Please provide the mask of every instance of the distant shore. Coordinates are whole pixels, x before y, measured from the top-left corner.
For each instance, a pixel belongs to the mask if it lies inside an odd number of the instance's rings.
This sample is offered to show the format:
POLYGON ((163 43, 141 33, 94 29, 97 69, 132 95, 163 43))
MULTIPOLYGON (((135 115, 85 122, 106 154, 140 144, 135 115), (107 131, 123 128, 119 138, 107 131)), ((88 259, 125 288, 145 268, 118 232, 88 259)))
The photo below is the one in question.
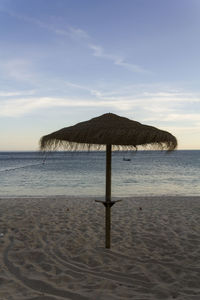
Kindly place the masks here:
POLYGON ((109 300, 124 299, 152 300, 159 299, 174 299, 185 300, 200 299, 200 263, 199 259, 200 253, 200 197, 165 196, 147 197, 127 197, 121 202, 114 205, 112 209, 112 241, 110 250, 104 248, 104 206, 94 201, 95 197, 55 197, 0 197, 0 299, 28 300, 89 299, 109 300))

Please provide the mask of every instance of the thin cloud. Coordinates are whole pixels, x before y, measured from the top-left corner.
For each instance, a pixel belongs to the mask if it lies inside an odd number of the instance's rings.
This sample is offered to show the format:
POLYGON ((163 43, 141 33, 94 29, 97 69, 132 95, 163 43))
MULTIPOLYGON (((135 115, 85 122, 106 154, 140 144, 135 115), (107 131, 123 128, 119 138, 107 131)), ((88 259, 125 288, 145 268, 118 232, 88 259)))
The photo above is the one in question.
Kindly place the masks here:
MULTIPOLYGON (((68 27, 67 29, 59 29, 52 26, 46 26, 47 29, 53 32, 58 35, 69 37, 72 39, 77 40, 81 40, 89 39, 89 35, 83 30, 82 29, 69 26, 68 27)), ((42 26, 44 27, 44 23, 42 26)))
POLYGON ((69 37, 74 40, 76 40, 83 43, 87 48, 93 50, 92 55, 99 58, 108 60, 112 62, 113 64, 126 69, 132 72, 139 73, 144 73, 151 74, 153 73, 136 64, 134 64, 127 62, 124 58, 117 56, 116 55, 107 53, 104 48, 98 45, 91 43, 91 38, 88 33, 84 30, 80 28, 71 26, 67 26, 66 29, 58 28, 52 25, 50 25, 35 18, 29 17, 12 12, 3 10, 5 12, 11 16, 24 21, 27 22, 34 24, 44 29, 46 29, 54 33, 54 34, 69 37))
POLYGON ((4 98, 5 97, 14 97, 27 95, 28 96, 35 94, 35 90, 29 90, 27 91, 18 91, 10 92, 4 91, 0 91, 0 97, 4 98))
POLYGON ((90 38, 87 32, 79 28, 77 28, 69 26, 68 31, 69 29, 69 33, 70 33, 72 38, 76 38, 75 37, 79 39, 90 39, 90 38))
POLYGON ((37 97, 33 98, 22 98, 9 101, 2 101, 0 104, 0 115, 3 117, 16 117, 25 115, 31 113, 36 110, 39 109, 49 108, 54 107, 79 107, 77 108, 84 107, 103 107, 110 106, 114 105, 114 103, 108 102, 104 102, 90 101, 83 99, 60 98, 46 97, 41 97, 35 98, 37 97))
POLYGON ((24 59, 20 59, 14 58, 16 59, 11 59, 7 61, 1 61, 1 74, 2 72, 4 76, 5 75, 16 80, 22 80, 24 81, 29 80, 33 78, 33 74, 31 71, 32 65, 31 61, 24 59))
POLYGON ((189 121, 193 123, 200 120, 200 113, 195 113, 191 114, 185 113, 179 114, 181 113, 177 114, 179 113, 172 113, 174 114, 169 114, 164 117, 163 116, 163 121, 170 121, 168 122, 177 121, 175 122, 180 121, 189 121))
POLYGON ((157 111, 159 108, 163 110, 168 110, 172 106, 190 103, 196 103, 196 104, 200 103, 200 95, 191 93, 188 93, 181 91, 174 92, 173 88, 171 92, 156 92, 158 91, 152 92, 143 91, 145 90, 152 89, 156 90, 159 88, 149 85, 142 85, 141 87, 133 85, 134 86, 122 86, 119 90, 116 88, 112 90, 107 88, 101 89, 96 89, 86 86, 80 84, 69 82, 65 82, 66 85, 76 90, 82 90, 87 92, 91 95, 99 99, 110 101, 122 102, 126 102, 131 104, 134 100, 134 103, 144 107, 144 109, 151 111, 157 111))
POLYGON ((43 110, 44 108, 59 107, 76 107, 80 109, 82 107, 101 107, 124 111, 124 113, 132 111, 137 112, 137 115, 142 112, 146 121, 174 122, 183 121, 199 121, 200 115, 195 112, 189 112, 185 113, 181 111, 181 105, 185 104, 185 99, 183 98, 181 103, 181 99, 173 97, 173 101, 167 101, 165 97, 156 98, 136 97, 133 96, 116 98, 114 97, 109 97, 101 91, 93 90, 86 87, 68 82, 67 85, 73 88, 86 90, 89 93, 95 95, 95 99, 87 99, 77 95, 77 98, 71 97, 32 97, 9 99, 1 100, 0 105, 0 116, 9 116, 11 117, 25 115, 31 113, 37 109, 43 110))
POLYGON ((126 62, 124 59, 115 55, 110 54, 106 53, 103 47, 93 44, 88 44, 88 46, 92 51, 93 49, 93 55, 100 58, 106 59, 111 61, 116 65, 120 66, 131 71, 138 73, 151 73, 151 72, 146 70, 140 66, 126 62))
POLYGON ((104 94, 98 90, 90 88, 91 87, 82 86, 84 85, 77 84, 70 82, 65 82, 66 85, 70 87, 75 89, 79 89, 87 92, 91 95, 101 99, 105 98, 104 94))

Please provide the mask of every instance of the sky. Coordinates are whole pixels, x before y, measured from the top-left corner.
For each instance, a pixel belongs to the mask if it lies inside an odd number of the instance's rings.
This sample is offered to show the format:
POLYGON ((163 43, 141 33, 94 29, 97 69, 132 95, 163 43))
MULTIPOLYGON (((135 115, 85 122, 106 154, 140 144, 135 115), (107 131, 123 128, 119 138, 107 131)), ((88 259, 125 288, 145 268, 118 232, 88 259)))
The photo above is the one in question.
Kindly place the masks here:
POLYGON ((200 149, 200 11, 200 0, 52 0, 0 0, 0 151, 38 150, 40 137, 64 127, 70 126, 108 112, 114 113, 170 132, 178 138, 178 149, 200 149))

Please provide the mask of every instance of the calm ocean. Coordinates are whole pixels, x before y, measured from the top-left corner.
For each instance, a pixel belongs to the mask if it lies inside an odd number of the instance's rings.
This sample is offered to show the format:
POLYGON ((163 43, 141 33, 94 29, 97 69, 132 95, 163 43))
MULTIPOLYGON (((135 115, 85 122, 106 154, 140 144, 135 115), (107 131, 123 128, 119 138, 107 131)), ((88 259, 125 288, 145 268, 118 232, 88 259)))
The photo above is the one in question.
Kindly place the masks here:
MULTIPOLYGON (((49 153, 46 158, 45 155, 39 152, 0 152, 0 197, 27 196, 60 196, 64 195, 79 196, 104 196, 105 184, 105 152, 63 152, 49 153)), ((128 152, 124 155, 132 161, 123 161, 124 152, 114 152, 112 158, 112 195, 119 197, 127 196, 179 195, 200 195, 200 151, 176 151, 169 154, 159 151, 139 151, 136 153, 128 152)))

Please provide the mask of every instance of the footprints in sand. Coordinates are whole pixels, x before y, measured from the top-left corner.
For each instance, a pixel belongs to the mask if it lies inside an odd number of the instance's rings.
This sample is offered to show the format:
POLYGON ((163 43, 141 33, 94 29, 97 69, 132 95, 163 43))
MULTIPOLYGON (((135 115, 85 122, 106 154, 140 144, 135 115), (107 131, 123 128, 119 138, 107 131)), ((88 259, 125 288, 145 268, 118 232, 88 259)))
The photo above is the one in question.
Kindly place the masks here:
POLYGON ((176 219, 169 209, 174 202, 168 198, 168 203, 158 201, 150 205, 145 199, 126 200, 120 204, 118 208, 114 208, 112 213, 112 238, 113 246, 110 250, 104 249, 104 210, 91 200, 69 200, 53 199, 17 199, 10 202, 6 200, 1 201, 0 212, 0 230, 3 234, 0 238, 0 265, 1 269, 0 282, 0 299, 6 300, 10 299, 15 300, 12 295, 16 295, 16 299, 25 300, 93 299, 101 300, 128 299, 139 299, 152 300, 161 299, 196 300, 200 294, 199 286, 200 286, 198 258, 200 253, 198 227, 199 217, 194 207, 199 203, 194 202, 190 210, 187 205, 187 214, 183 204, 176 219), (138 208, 142 205, 142 213, 138 208), (185 234, 180 236, 180 230, 185 234), (91 201, 93 206, 91 210, 91 201))
POLYGON ((52 285, 42 280, 32 278, 28 278, 28 277, 23 275, 19 267, 17 267, 10 261, 8 257, 9 251, 13 248, 14 242, 14 241, 13 237, 10 237, 10 243, 4 252, 4 263, 8 269, 11 274, 15 276, 17 280, 21 281, 25 286, 33 290, 41 292, 48 294, 57 296, 65 298, 74 299, 86 300, 87 298, 81 295, 80 294, 65 290, 56 288, 52 285))

